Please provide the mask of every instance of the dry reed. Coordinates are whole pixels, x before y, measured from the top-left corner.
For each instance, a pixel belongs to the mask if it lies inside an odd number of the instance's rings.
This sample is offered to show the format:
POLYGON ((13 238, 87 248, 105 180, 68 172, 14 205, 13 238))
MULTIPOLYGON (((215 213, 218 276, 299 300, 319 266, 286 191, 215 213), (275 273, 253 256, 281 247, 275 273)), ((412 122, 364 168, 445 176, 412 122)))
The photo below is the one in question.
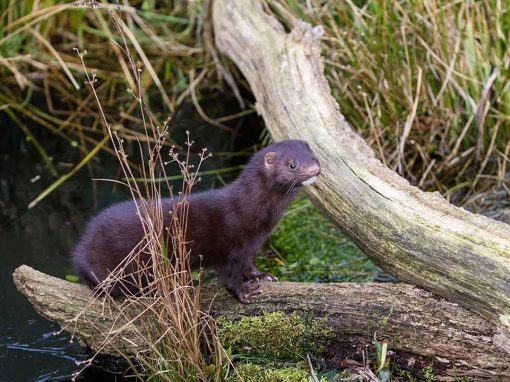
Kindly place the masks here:
MULTIPOLYGON (((116 351, 132 366, 131 370, 138 379, 158 381, 223 381, 230 369, 230 360, 216 333, 216 322, 202 309, 200 297, 200 275, 195 279, 189 265, 189 251, 186 240, 188 205, 188 197, 193 187, 200 179, 198 175, 201 165, 209 156, 205 149, 201 151, 196 168, 191 162, 191 148, 193 143, 188 135, 185 145, 185 155, 181 157, 174 145, 169 150, 169 162, 165 161, 162 154, 168 134, 166 122, 160 125, 153 120, 146 104, 142 83, 143 69, 134 60, 125 42, 123 48, 136 87, 130 91, 138 106, 144 129, 145 139, 138 141, 142 164, 137 174, 145 179, 144 183, 135 182, 135 172, 130 163, 124 147, 124 140, 107 119, 97 91, 97 73, 86 68, 85 53, 76 49, 86 77, 86 84, 90 89, 126 180, 124 184, 130 190, 145 235, 138 245, 114 271, 97 287, 93 300, 102 299, 106 310, 114 311, 122 326, 113 328, 108 333, 102 333, 104 340, 94 356, 85 363, 84 368, 88 366, 101 351, 119 338, 132 345, 116 351), (114 285, 125 280, 130 275, 141 292, 127 295, 120 301, 109 298, 106 292, 114 285), (159 177, 166 177, 165 166, 169 163, 176 163, 182 175, 181 191, 174 195, 172 184, 158 182, 159 177), (172 202, 170 210, 163 206, 163 193, 169 193, 172 202), (150 254, 150 262, 144 263, 140 260, 150 254)), ((112 10, 110 16, 120 36, 125 37, 125 28, 112 10)))

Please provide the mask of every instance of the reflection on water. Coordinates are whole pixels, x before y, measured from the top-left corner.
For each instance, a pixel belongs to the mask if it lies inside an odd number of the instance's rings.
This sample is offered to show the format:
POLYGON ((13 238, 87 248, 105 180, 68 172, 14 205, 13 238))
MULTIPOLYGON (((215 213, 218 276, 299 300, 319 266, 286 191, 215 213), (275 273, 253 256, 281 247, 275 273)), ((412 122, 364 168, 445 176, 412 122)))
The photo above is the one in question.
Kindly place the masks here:
POLYGON ((77 368, 77 362, 86 359, 83 349, 71 342, 68 335, 54 333, 59 329, 57 325, 53 325, 42 319, 29 319, 26 323, 22 333, 14 328, 6 328, 5 333, 6 337, 1 339, 2 373, 8 380, 14 380, 21 377, 19 370, 22 365, 23 377, 27 380, 43 381, 66 380, 71 378, 72 374, 77 368), (33 338, 35 333, 43 333, 39 338, 33 338))

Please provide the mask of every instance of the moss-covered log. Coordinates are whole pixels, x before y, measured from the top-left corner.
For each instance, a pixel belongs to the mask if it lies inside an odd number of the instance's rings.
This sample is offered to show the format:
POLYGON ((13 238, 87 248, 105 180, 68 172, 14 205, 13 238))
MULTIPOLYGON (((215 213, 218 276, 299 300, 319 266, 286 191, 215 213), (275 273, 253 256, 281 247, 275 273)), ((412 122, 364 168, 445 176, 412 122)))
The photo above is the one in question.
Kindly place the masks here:
MULTIPOLYGON (((249 305, 241 305, 220 287, 212 285, 203 288, 203 302, 213 315, 224 320, 236 320, 243 316, 264 316, 265 312, 284 312, 290 318, 294 312, 310 322, 319 323, 327 330, 313 329, 313 349, 323 349, 323 355, 330 366, 340 368, 362 359, 361 351, 372 341, 375 332, 380 341, 387 340, 395 361, 400 367, 419 376, 423 370, 431 365, 438 380, 449 380, 462 376, 491 380, 510 380, 510 357, 498 344, 499 334, 495 325, 457 305, 435 297, 430 293, 406 284, 350 284, 266 283, 262 288, 264 293, 249 305)), ((83 344, 104 354, 116 355, 118 349, 129 352, 137 351, 136 336, 130 336, 130 330, 144 330, 144 322, 137 321, 119 336, 115 336, 116 329, 124 326, 127 320, 140 313, 135 305, 119 314, 117 306, 91 300, 91 291, 85 286, 65 281, 39 272, 27 266, 22 266, 14 272, 14 280, 18 289, 23 293, 42 316, 56 322, 69 331, 83 344), (113 333, 108 347, 102 347, 105 332, 113 333)), ((276 322, 247 323, 251 330, 237 340, 234 332, 229 334, 230 343, 237 343, 245 349, 241 339, 248 341, 258 356, 265 352, 270 356, 289 353, 293 346, 300 353, 296 333, 300 333, 294 321, 287 325, 283 319, 281 327, 276 322), (270 350, 262 344, 265 338, 272 342, 270 350), (283 349, 274 349, 278 343, 283 349)))
POLYGON ((374 153, 346 122, 330 92, 325 76, 320 50, 321 26, 313 27, 301 21, 297 22, 289 34, 277 20, 265 12, 260 0, 215 0, 213 7, 213 20, 217 47, 237 65, 248 81, 257 101, 256 106, 273 138, 278 140, 289 138, 307 140, 321 161, 322 173, 315 187, 309 192, 313 201, 325 211, 380 267, 403 281, 422 287, 481 314, 505 329, 508 336, 510 326, 510 226, 466 211, 450 204, 437 193, 424 193, 390 170, 374 157, 374 153))

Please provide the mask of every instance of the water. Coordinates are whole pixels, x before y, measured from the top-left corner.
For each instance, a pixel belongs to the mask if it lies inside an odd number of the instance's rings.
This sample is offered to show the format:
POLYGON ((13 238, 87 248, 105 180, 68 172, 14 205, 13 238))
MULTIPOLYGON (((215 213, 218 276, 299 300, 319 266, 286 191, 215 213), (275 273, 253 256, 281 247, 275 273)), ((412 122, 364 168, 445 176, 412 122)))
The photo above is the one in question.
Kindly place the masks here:
MULTIPOLYGON (((18 128, 10 124, 6 116, 0 112, 0 203, 0 381, 67 381, 81 368, 78 363, 88 358, 87 351, 75 342, 71 344, 69 333, 59 333, 59 326, 40 317, 22 294, 17 291, 12 280, 12 273, 19 265, 26 264, 38 270, 60 278, 73 273, 69 256, 70 251, 87 219, 100 209, 116 201, 126 199, 130 196, 114 184, 106 182, 95 182, 95 188, 90 178, 116 178, 117 160, 106 154, 101 154, 93 163, 93 175, 83 169, 41 203, 31 210, 26 209, 27 204, 53 181, 41 163, 40 157, 34 149, 30 142, 26 142, 18 128)), ((254 116, 234 121, 233 128, 244 131, 242 135, 225 133, 214 127, 203 123, 189 106, 184 105, 174 119, 172 129, 174 140, 183 141, 186 129, 191 130, 192 137, 196 140, 196 149, 206 146, 213 152, 224 152, 246 150, 245 156, 216 155, 205 164, 204 170, 239 165, 245 161, 248 153, 260 134, 260 124, 254 116)), ((78 150, 27 121, 28 125, 54 157, 59 174, 67 173, 79 160, 78 150)), ((121 380, 119 376, 106 373, 100 369, 90 369, 80 376, 80 380, 89 381, 121 380)), ((236 176, 236 171, 216 176, 206 177, 196 190, 218 186, 236 176)), ((218 115, 229 115, 228 110, 217 110, 218 115)), ((230 100, 221 100, 221 107, 227 107, 230 100)), ((217 101, 212 100, 213 107, 218 108, 217 101)))
MULTIPOLYGON (((39 316, 25 298, 16 289, 12 280, 12 273, 16 267, 26 264, 46 273, 59 277, 72 273, 69 252, 86 217, 93 213, 94 202, 92 184, 86 171, 73 179, 40 205, 31 210, 25 208, 29 201, 48 184, 49 179, 44 177, 35 183, 30 182, 36 175, 45 173, 21 140, 19 151, 15 156, 11 150, 2 150, 2 177, 0 186, 2 195, 2 216, 0 234, 0 381, 60 381, 69 380, 74 372, 81 367, 76 363, 87 359, 86 351, 76 343, 71 343, 68 333, 58 333, 59 326, 39 316)), ((111 185, 100 185, 99 204, 105 205, 123 196, 120 192, 112 193, 111 185)), ((83 376, 83 380, 94 380, 83 376)))

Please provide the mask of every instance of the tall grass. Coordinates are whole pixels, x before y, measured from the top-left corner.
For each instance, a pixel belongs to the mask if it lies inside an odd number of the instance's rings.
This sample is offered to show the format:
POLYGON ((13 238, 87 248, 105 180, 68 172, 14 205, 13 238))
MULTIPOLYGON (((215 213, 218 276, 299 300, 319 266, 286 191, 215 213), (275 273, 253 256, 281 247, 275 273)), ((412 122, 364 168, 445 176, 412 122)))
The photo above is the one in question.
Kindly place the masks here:
MULTIPOLYGON (((334 96, 347 119, 366 139, 383 162, 423 189, 439 191, 458 205, 464 205, 496 187, 509 195, 510 115, 510 4, 501 0, 459 1, 439 0, 363 0, 333 1, 305 0, 266 0, 269 10, 290 28, 298 18, 325 27, 325 35, 322 42, 326 73, 334 96)), ((62 176, 45 147, 37 141, 38 136, 23 120, 30 120, 76 148, 88 167, 91 149, 115 154, 109 145, 100 145, 106 132, 99 119, 97 107, 77 79, 83 76, 83 69, 72 51, 72 47, 89 50, 88 61, 97 69, 97 77, 102 80, 98 90, 108 122, 115 123, 118 133, 129 143, 145 138, 142 131, 134 126, 141 125, 135 101, 125 93, 125 88, 134 88, 135 80, 121 47, 124 42, 110 22, 106 10, 116 9, 120 16, 119 23, 125 31, 125 42, 135 53, 135 60, 145 67, 141 82, 157 118, 161 120, 187 100, 192 101, 201 116, 218 128, 229 130, 221 120, 210 118, 200 106, 201 95, 210 90, 229 87, 243 105, 236 83, 244 84, 243 79, 220 60, 213 43, 208 1, 171 1, 131 0, 115 4, 86 1, 65 4, 52 0, 0 0, 0 106, 35 146, 50 173, 57 177, 62 176)))
POLYGON ((326 27, 322 44, 326 73, 334 95, 348 121, 364 135, 382 161, 425 190, 438 190, 457 203, 465 203, 475 194, 486 191, 493 187, 504 187, 509 196, 510 112, 510 3, 498 0, 464 1, 430 0, 420 1, 380 0, 364 1, 268 0, 275 15, 289 27, 299 18, 326 27))
MULTIPOLYGON (((73 50, 88 51, 87 62, 96 69, 95 76, 100 82, 97 88, 105 118, 128 145, 143 140, 154 141, 152 136, 146 136, 142 128, 143 122, 135 100, 125 89, 134 89, 139 85, 144 89, 145 101, 151 105, 150 117, 160 124, 168 115, 172 116, 184 101, 192 102, 203 117, 220 128, 231 130, 221 122, 206 115, 200 106, 202 88, 221 89, 219 78, 230 75, 228 69, 214 64, 217 59, 203 46, 207 43, 210 47, 210 24, 206 17, 207 2, 181 1, 156 2, 149 0, 119 1, 114 4, 96 1, 80 1, 63 3, 55 0, 0 0, 0 111, 6 114, 36 148, 53 179, 46 190, 29 205, 34 206, 76 172, 86 166, 92 171, 91 159, 100 151, 115 156, 115 151, 103 140, 108 134, 100 117, 100 112, 89 91, 77 79, 83 78, 84 70, 73 50), (64 143, 76 148, 78 160, 72 170, 62 175, 56 163, 59 159, 38 141, 42 132, 50 134, 64 143), (144 67, 139 84, 130 68, 133 63, 144 67), (133 62, 129 62, 123 46, 127 46, 133 53, 133 62), (116 26, 109 15, 113 9, 119 16, 116 26), (123 35, 119 35, 118 28, 123 29, 123 35)), ((174 143, 168 138, 164 143, 167 147, 174 143)))

